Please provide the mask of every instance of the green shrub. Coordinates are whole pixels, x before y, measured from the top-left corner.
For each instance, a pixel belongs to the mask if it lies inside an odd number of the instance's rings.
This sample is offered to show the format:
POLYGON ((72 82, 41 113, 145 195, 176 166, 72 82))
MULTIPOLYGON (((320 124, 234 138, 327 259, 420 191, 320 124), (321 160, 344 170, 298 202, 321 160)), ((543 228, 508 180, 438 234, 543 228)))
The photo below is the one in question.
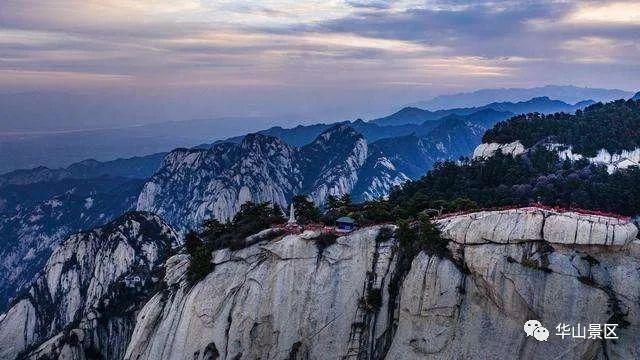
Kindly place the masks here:
POLYGON ((312 223, 316 223, 320 221, 321 213, 319 208, 315 205, 313 201, 309 200, 306 195, 295 195, 292 200, 294 206, 296 219, 298 223, 303 224, 312 223))
POLYGON ((191 257, 187 273, 188 281, 192 284, 196 283, 208 275, 213 269, 212 258, 212 254, 210 250, 205 246, 199 246, 193 250, 190 254, 191 257))
POLYGON ((318 250, 318 257, 321 257, 324 250, 335 243, 338 236, 332 233, 323 233, 314 239, 314 242, 318 250))
POLYGON ((203 246, 203 242, 200 238, 198 234, 192 231, 186 235, 184 243, 185 243, 185 248, 187 252, 187 253, 191 254, 196 251, 196 249, 202 246, 203 246))
POLYGON ((385 242, 389 240, 393 237, 394 231, 394 230, 389 227, 385 226, 384 226, 380 228, 378 233, 376 237, 376 242, 378 243, 385 242))
POLYGON ((365 296, 365 307, 370 311, 375 311, 379 310, 382 305, 382 293, 381 289, 377 288, 369 288, 365 296))
POLYGON ((245 238, 269 227, 275 224, 280 224, 284 222, 284 218, 280 207, 276 205, 273 206, 267 203, 259 203, 247 202, 241 206, 240 210, 229 223, 223 224, 214 219, 208 220, 203 223, 201 235, 205 240, 205 244, 212 250, 217 250, 225 248, 229 248, 235 250, 243 248, 247 246, 245 238))

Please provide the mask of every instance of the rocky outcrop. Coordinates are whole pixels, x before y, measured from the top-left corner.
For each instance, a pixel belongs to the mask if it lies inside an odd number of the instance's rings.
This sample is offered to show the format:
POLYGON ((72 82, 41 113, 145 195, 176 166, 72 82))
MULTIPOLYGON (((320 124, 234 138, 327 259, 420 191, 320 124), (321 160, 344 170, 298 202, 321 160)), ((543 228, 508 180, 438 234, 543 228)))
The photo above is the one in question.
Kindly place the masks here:
POLYGON ((640 247, 636 238, 637 231, 632 224, 612 218, 571 213, 563 214, 535 209, 520 209, 500 212, 484 212, 450 217, 439 220, 444 236, 452 240, 453 258, 439 258, 422 253, 415 260, 403 283, 398 327, 393 344, 388 354, 388 358, 419 359, 460 358, 471 359, 500 358, 538 359, 558 358, 569 359, 614 359, 638 358, 638 336, 640 332, 638 299, 640 295, 639 276, 634 269, 640 264, 640 247), (574 326, 611 323, 619 325, 617 330, 618 340, 560 338, 555 327, 562 323, 574 326), (547 342, 539 342, 523 333, 523 324, 530 319, 538 319, 552 334, 547 342), (593 230, 588 237, 585 228, 597 229, 601 226, 612 228, 621 233, 613 243, 607 241, 611 232, 593 230), (578 242, 567 241, 572 235, 578 242))
POLYGON ((301 148, 298 154, 298 160, 301 165, 304 176, 303 186, 301 191, 308 194, 318 204, 323 204, 328 195, 337 196, 351 192, 359 178, 360 172, 368 156, 368 145, 365 138, 346 125, 340 125, 323 133, 312 143, 301 148))
MULTIPOLYGON (((640 166, 640 149, 624 150, 618 153, 611 154, 605 149, 600 149, 595 156, 586 156, 582 154, 574 152, 572 147, 563 144, 553 143, 542 143, 538 145, 555 152, 561 160, 570 160, 575 161, 585 159, 594 164, 606 166, 608 172, 612 173, 618 170, 634 166, 640 166)), ((477 146, 473 153, 473 158, 489 158, 499 151, 506 155, 516 156, 524 153, 528 151, 518 140, 507 144, 493 143, 483 143, 477 146)))
POLYGON ((302 181, 301 169, 295 160, 295 150, 278 139, 259 135, 248 135, 241 144, 226 143, 217 145, 210 149, 182 149, 174 150, 166 156, 159 170, 145 185, 138 199, 137 210, 155 212, 180 229, 197 227, 205 219, 211 217, 226 220, 232 217, 239 209, 241 204, 247 201, 262 202, 270 202, 282 205, 299 189, 302 181))
POLYGON ((291 235, 234 252, 224 250, 214 253, 215 271, 191 287, 183 278, 188 259, 181 254, 168 261, 167 290, 154 296, 138 314, 137 325, 126 353, 125 359, 169 359, 248 358, 289 359, 347 358, 370 359, 512 358, 531 359, 562 358, 577 359, 638 358, 640 345, 639 308, 640 288, 636 269, 640 266, 640 249, 634 239, 636 232, 617 219, 523 209, 506 212, 488 212, 460 215, 439 220, 444 236, 450 239, 450 257, 422 252, 414 259, 410 269, 402 269, 397 261, 402 251, 394 239, 378 238, 379 228, 367 228, 337 239, 336 243, 324 249, 315 244, 314 234, 291 235), (581 324, 616 323, 618 340, 587 339, 576 341, 555 336, 557 323, 581 324), (562 230, 572 221, 595 229, 603 224, 621 232, 610 243, 607 231, 594 231, 580 243, 566 242, 568 231, 562 230), (523 333, 523 323, 530 319, 539 319, 552 334, 548 342, 539 342, 523 333))
POLYGON ((374 340, 382 335, 385 320, 367 316, 378 311, 367 307, 365 299, 368 292, 380 290, 380 304, 386 303, 390 274, 393 267, 393 247, 391 242, 376 242, 378 227, 365 229, 337 239, 335 244, 322 250, 312 238, 290 235, 270 243, 256 245, 234 253, 224 250, 215 253, 215 270, 195 286, 190 286, 184 281, 185 258, 180 256, 172 258, 167 273, 168 291, 154 296, 138 315, 138 322, 125 356, 126 359, 157 359, 260 358, 277 359, 330 358, 367 353, 374 347, 374 340))
POLYGON ((564 246, 552 246, 539 242, 514 244, 485 244, 463 247, 462 254, 454 261, 421 254, 415 259, 411 270, 403 283, 397 331, 387 359, 440 359, 445 358, 490 359, 630 359, 639 357, 638 297, 640 293, 636 268, 640 263, 636 244, 629 249, 568 248, 564 246), (555 327, 562 323, 574 326, 609 323, 618 325, 616 332, 618 340, 560 338, 555 327), (539 320, 552 334, 545 343, 525 335, 522 325, 530 319, 539 320), (465 268, 453 266, 460 261, 465 268))
POLYGON ((574 161, 586 159, 591 163, 606 166, 609 173, 612 173, 618 170, 640 165, 640 149, 626 150, 619 153, 610 154, 607 150, 603 149, 599 150, 596 156, 590 157, 584 156, 578 153, 574 153, 572 147, 561 144, 547 144, 546 146, 548 149, 557 151, 559 158, 562 160, 566 159, 574 161))
POLYGON ((54 251, 41 274, 26 293, 18 298, 6 313, 0 316, 0 359, 26 358, 39 359, 92 359, 99 355, 109 359, 121 358, 134 324, 135 312, 147 299, 160 283, 164 273, 163 265, 172 248, 177 245, 177 235, 157 216, 146 213, 129 213, 106 225, 91 231, 73 235, 66 240, 54 251))
POLYGON ((328 195, 341 195, 349 192, 357 199, 371 195, 386 194, 399 180, 409 178, 395 169, 386 168, 384 173, 372 168, 375 164, 367 161, 370 155, 368 145, 364 137, 345 125, 338 125, 324 132, 313 142, 300 148, 295 148, 274 137, 256 134, 245 136, 240 144, 230 143, 217 144, 210 149, 179 149, 168 154, 159 170, 146 184, 138 199, 137 209, 157 213, 180 230, 197 227, 206 219, 211 217, 223 220, 232 218, 244 202, 271 202, 286 208, 294 195, 306 194, 318 204, 323 204, 328 195))
POLYGON ((627 219, 606 216, 585 214, 570 211, 562 212, 536 207, 529 207, 499 211, 484 211, 449 217, 438 220, 444 236, 460 244, 513 243, 533 241, 541 241, 558 244, 593 245, 625 245, 630 243, 636 238, 638 231, 637 227, 627 219))
POLYGON ((407 181, 412 180, 403 172, 398 170, 394 162, 397 163, 398 158, 393 160, 382 154, 376 156, 370 156, 364 166, 365 170, 360 173, 358 181, 355 186, 353 192, 360 194, 367 199, 376 199, 385 198, 389 195, 389 190, 396 186, 400 186, 407 181))
POLYGON ((491 157, 498 151, 506 155, 510 155, 515 156, 522 154, 526 151, 525 147, 518 141, 513 142, 505 144, 493 143, 482 143, 476 147, 473 153, 473 158, 487 158, 491 157))

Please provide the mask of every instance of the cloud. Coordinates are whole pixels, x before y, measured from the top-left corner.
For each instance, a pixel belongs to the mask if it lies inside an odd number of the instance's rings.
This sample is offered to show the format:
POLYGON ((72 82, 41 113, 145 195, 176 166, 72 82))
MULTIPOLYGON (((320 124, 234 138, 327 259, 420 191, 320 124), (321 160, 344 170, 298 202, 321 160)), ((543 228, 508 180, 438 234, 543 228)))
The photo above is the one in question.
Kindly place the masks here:
POLYGON ((373 10, 390 9, 392 5, 387 1, 379 1, 357 0, 347 0, 346 3, 355 8, 364 9, 375 9, 373 10))
POLYGON ((580 6, 574 11, 569 14, 564 20, 570 23, 579 24, 591 24, 595 23, 606 24, 629 24, 638 26, 640 23, 640 3, 634 2, 615 2, 611 3, 586 3, 580 6))
POLYGON ((42 71, 22 70, 0 69, 0 86, 5 87, 14 87, 23 86, 26 84, 34 85, 40 87, 44 85, 57 86, 63 82, 71 84, 78 87, 87 88, 95 88, 114 87, 131 85, 133 79, 131 77, 115 74, 102 74, 58 71, 42 71))
MULTIPOLYGON (((360 0, 301 1, 297 0, 190 0, 175 2, 156 0, 50 0, 45 2, 32 0, 6 0, 0 13, 0 71, 12 79, 0 83, 0 90, 37 87, 64 88, 94 87, 102 81, 110 86, 187 89, 197 87, 225 90, 230 87, 248 89, 267 87, 281 89, 282 100, 273 102, 274 110, 287 105, 286 96, 298 96, 304 87, 313 93, 313 100, 329 96, 328 89, 346 100, 356 91, 400 94, 404 98, 381 97, 387 101, 409 102, 407 96, 426 96, 425 91, 444 92, 490 86, 530 86, 559 81, 581 85, 632 88, 640 73, 640 23, 637 19, 639 2, 556 1, 360 0)), ((232 100, 240 104, 247 99, 238 96, 232 100)))

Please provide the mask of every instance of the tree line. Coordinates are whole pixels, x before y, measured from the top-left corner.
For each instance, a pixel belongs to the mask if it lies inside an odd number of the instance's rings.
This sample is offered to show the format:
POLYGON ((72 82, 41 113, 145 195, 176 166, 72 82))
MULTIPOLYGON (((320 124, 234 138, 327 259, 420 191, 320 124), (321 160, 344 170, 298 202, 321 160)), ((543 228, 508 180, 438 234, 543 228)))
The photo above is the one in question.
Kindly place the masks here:
POLYGON ((547 115, 536 113, 516 116, 506 121, 501 122, 485 133, 483 137, 483 143, 508 143, 518 140, 527 148, 531 147, 540 142, 549 141, 572 146, 575 152, 591 157, 595 156, 600 149, 604 149, 611 153, 618 153, 623 150, 630 150, 640 147, 640 100, 619 100, 605 104, 597 103, 582 110, 577 110, 575 114, 559 113, 547 115))

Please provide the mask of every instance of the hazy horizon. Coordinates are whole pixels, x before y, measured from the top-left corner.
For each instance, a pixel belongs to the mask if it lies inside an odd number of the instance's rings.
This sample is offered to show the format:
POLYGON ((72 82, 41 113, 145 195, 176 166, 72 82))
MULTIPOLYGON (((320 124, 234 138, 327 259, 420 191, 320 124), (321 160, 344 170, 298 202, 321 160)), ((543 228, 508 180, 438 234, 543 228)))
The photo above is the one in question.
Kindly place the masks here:
POLYGON ((10 136, 65 133, 124 128, 175 122, 214 120, 223 125, 227 122, 247 121, 247 129, 255 131, 274 126, 290 127, 320 123, 329 123, 362 119, 369 120, 388 115, 407 106, 415 106, 431 110, 448 108, 481 106, 493 102, 514 101, 525 101, 537 96, 545 96, 572 104, 584 100, 606 101, 633 95, 634 90, 591 88, 582 88, 571 85, 545 85, 540 87, 520 88, 494 88, 472 89, 465 92, 437 94, 429 97, 391 99, 368 106, 357 107, 359 103, 347 108, 310 112, 290 110, 282 113, 239 112, 226 115, 218 115, 210 109, 209 99, 204 96, 186 102, 178 98, 132 97, 124 93, 102 96, 98 93, 85 92, 39 91, 0 93, 0 105, 4 110, 5 121, 0 124, 0 136, 10 136), (451 97, 458 99, 450 102, 451 97))

